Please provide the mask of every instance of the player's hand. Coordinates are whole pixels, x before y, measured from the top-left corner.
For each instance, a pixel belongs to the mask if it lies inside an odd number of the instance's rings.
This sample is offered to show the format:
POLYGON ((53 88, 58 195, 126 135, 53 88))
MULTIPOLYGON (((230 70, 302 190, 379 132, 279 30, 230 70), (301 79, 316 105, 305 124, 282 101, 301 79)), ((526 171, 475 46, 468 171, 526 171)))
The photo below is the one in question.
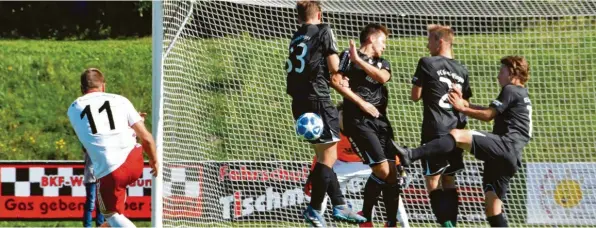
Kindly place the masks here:
POLYGON ((450 92, 449 95, 448 99, 450 104, 452 104, 453 108, 458 111, 460 111, 464 109, 465 107, 465 103, 463 99, 461 97, 461 91, 458 95, 458 93, 453 91, 454 92, 450 92))
POLYGON ((350 56, 349 56, 351 61, 355 63, 359 61, 357 60, 361 60, 360 59, 358 52, 356 48, 355 43, 353 40, 350 40, 349 43, 349 50, 350 56))
POLYGON ((452 88, 450 89, 450 93, 456 93, 453 95, 455 95, 460 98, 464 97, 463 96, 463 94, 462 94, 460 86, 456 84, 453 84, 452 88))
POLYGON ((145 121, 145 117, 147 116, 147 113, 141 112, 139 112, 139 116, 140 115, 143 122, 145 121))
POLYGON ((399 172, 398 182, 402 190, 408 188, 408 187, 411 182, 411 180, 407 174, 406 170, 402 168, 399 172))
POLYGON ((350 87, 349 84, 349 78, 345 76, 342 76, 342 80, 340 82, 340 86, 348 88, 350 87))
POLYGON ((360 106, 361 110, 376 118, 378 118, 380 114, 376 107, 370 103, 368 102, 363 102, 363 104, 360 104, 360 106))
POLYGON ((159 169, 157 161, 154 161, 150 160, 149 163, 149 165, 151 169, 150 173, 155 177, 156 177, 158 173, 158 169, 159 169))

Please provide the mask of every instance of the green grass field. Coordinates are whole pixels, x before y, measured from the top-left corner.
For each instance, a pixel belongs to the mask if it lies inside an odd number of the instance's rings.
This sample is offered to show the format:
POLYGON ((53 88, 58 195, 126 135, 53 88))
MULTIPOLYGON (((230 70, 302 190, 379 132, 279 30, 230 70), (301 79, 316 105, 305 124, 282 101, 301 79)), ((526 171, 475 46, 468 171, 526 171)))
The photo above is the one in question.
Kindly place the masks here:
MULTIPOLYGON (((65 114, 68 105, 79 95, 78 74, 87 67, 99 67, 107 74, 107 90, 129 97, 138 110, 151 112, 151 54, 150 39, 113 41, 0 41, 0 99, 0 129, 4 129, 9 133, 0 135, 0 158, 9 160, 80 159, 79 146, 65 114)), ((166 74, 173 78, 166 78, 166 113, 189 111, 188 116, 177 116, 172 118, 188 121, 176 124, 192 126, 201 131, 195 134, 206 136, 210 141, 207 145, 220 151, 208 155, 217 160, 229 159, 228 155, 238 155, 253 159, 271 157, 281 160, 294 160, 296 156, 293 150, 302 145, 287 133, 292 129, 288 96, 284 94, 285 78, 283 68, 285 57, 285 40, 259 40, 244 36, 239 38, 216 39, 192 42, 201 48, 185 53, 191 64, 183 65, 190 74, 175 80, 171 71, 179 70, 177 66, 166 67, 166 74), (247 149, 258 151, 254 153, 238 153, 247 149), (263 140, 254 140, 257 134, 263 140)), ((555 31, 545 34, 531 33, 488 36, 459 36, 455 48, 456 57, 469 67, 474 95, 472 102, 485 105, 499 93, 495 77, 497 73, 499 57, 510 54, 524 55, 529 59, 531 66, 530 90, 534 108, 534 139, 525 152, 525 158, 534 161, 576 161, 595 160, 593 143, 596 139, 596 102, 592 96, 596 91, 596 64, 591 60, 596 59, 596 37, 588 35, 596 31, 592 27, 555 31)), ((421 105, 408 100, 409 82, 418 58, 425 55, 424 38, 395 38, 388 41, 388 50, 385 55, 393 65, 393 78, 388 85, 390 89, 390 118, 395 124, 397 140, 411 146, 417 143, 421 105)), ((470 128, 490 130, 490 124, 471 121, 470 128)), ((348 40, 340 40, 339 47, 345 47, 348 40)))
MULTIPOLYGON (((307 145, 302 144, 290 134, 293 125, 290 110, 290 98, 285 93, 285 65, 287 40, 277 39, 268 40, 254 39, 247 35, 236 37, 200 40, 180 40, 165 63, 166 82, 164 86, 167 99, 164 106, 172 121, 165 125, 166 137, 188 142, 171 145, 171 149, 165 146, 172 159, 189 159, 186 152, 201 148, 205 153, 198 153, 203 159, 224 160, 228 159, 249 160, 259 159, 274 160, 306 160, 311 155, 299 151, 309 151, 307 145), (196 131, 188 130, 191 125, 196 131)), ((579 20, 575 23, 548 25, 540 29, 530 29, 522 33, 460 36, 456 37, 455 56, 469 68, 474 103, 486 105, 497 96, 500 89, 496 80, 500 58, 507 55, 524 55, 531 65, 531 78, 528 84, 533 105, 533 139, 524 152, 524 160, 529 161, 555 161, 560 162, 583 161, 595 161, 596 121, 596 101, 593 96, 596 91, 596 37, 592 35, 596 30, 593 23, 579 20)), ((409 101, 410 81, 419 58, 427 55, 424 37, 389 39, 385 56, 392 64, 392 79, 388 84, 390 95, 389 117, 393 123, 397 141, 408 146, 418 145, 422 104, 409 101)), ((493 125, 472 120, 468 128, 490 131, 493 125)), ((338 47, 347 47, 347 40, 340 38, 338 47)))
MULTIPOLYGON (((107 91, 121 94, 129 98, 138 110, 150 113, 151 105, 151 54, 150 39, 140 39, 136 40, 102 41, 76 41, 60 42, 56 41, 0 40, 0 103, 0 129, 7 133, 0 134, 0 160, 65 160, 82 159, 79 145, 66 115, 67 108, 81 93, 79 87, 79 75, 86 67, 98 67, 107 75, 107 91)), ((147 121, 148 128, 151 123, 147 121)))
MULTIPOLYGON (((310 149, 292 136, 292 124, 288 97, 285 93, 285 75, 284 68, 287 40, 260 40, 245 36, 203 40, 181 40, 166 62, 165 95, 165 152, 169 159, 204 160, 311 160, 310 149)), ((130 99, 139 111, 151 112, 151 40, 147 38, 135 40, 101 41, 50 41, 0 40, 0 130, 0 160, 70 160, 82 158, 79 145, 66 116, 67 106, 80 95, 78 76, 86 67, 99 67, 106 74, 108 92, 122 94, 130 99)), ((523 33, 459 36, 454 47, 456 58, 468 66, 474 95, 471 102, 486 105, 500 92, 496 80, 499 57, 513 54, 526 56, 531 64, 531 78, 528 85, 533 103, 534 138, 523 154, 526 162, 557 162, 596 161, 594 142, 596 142, 596 49, 596 28, 592 23, 570 26, 563 24, 541 30, 529 30, 523 33)), ((418 144, 422 105, 408 100, 411 78, 419 57, 426 56, 425 37, 393 38, 389 40, 385 56, 392 64, 392 79, 388 84, 391 98, 389 116, 393 123, 397 142, 410 146, 418 144)), ((0 222, 0 226, 80 226, 79 222, 0 222)), ((511 201, 518 203, 513 210, 522 222, 525 211, 522 203, 524 183, 514 183, 520 195, 511 201)), ((470 129, 491 130, 491 124, 471 120, 470 129)), ((339 47, 347 47, 347 39, 340 38, 339 47)), ((136 223, 144 227, 151 223, 136 223)), ((146 124, 151 126, 150 115, 146 124)))

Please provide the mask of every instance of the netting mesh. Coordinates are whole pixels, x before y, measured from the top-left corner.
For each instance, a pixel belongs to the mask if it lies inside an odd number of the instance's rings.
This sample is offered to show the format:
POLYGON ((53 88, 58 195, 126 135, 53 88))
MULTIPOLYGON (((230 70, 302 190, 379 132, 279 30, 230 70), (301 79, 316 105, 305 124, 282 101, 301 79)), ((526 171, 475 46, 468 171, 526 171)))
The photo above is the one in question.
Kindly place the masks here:
MULTIPOLYGON (((198 226, 208 224, 240 226, 302 226, 300 213, 309 199, 300 193, 313 153, 308 144, 299 141, 294 135, 289 96, 285 94, 285 64, 289 39, 298 25, 294 11, 295 1, 252 0, 248 1, 163 1, 164 57, 163 76, 164 226, 198 226)), ((546 1, 324 1, 323 6, 323 20, 333 28, 340 48, 348 48, 348 39, 356 39, 364 25, 374 22, 386 25, 391 31, 384 57, 391 62, 393 71, 388 87, 390 92, 389 119, 393 122, 397 143, 411 147, 418 145, 422 115, 422 104, 409 101, 410 81, 419 58, 428 55, 426 47, 426 25, 436 23, 451 25, 456 32, 454 47, 455 57, 468 67, 473 94, 472 103, 486 105, 499 94, 497 79, 500 57, 508 55, 524 55, 530 63, 531 77, 528 86, 533 105, 533 139, 523 152, 524 165, 513 179, 505 209, 511 225, 542 224, 596 225, 596 144, 596 3, 592 1, 546 1)), ((467 170, 458 177, 460 192, 460 224, 478 226, 484 223, 481 182, 482 164, 467 156, 467 170)), ((434 218, 429 207, 418 164, 408 172, 414 181, 403 197, 412 225, 433 224, 434 218)), ((491 131, 491 124, 470 120, 469 129, 491 131)), ((357 189, 348 189, 345 194, 357 203, 361 198, 357 189)), ((357 188, 357 184, 347 182, 346 187, 357 188)), ((341 99, 334 93, 335 102, 341 99)))

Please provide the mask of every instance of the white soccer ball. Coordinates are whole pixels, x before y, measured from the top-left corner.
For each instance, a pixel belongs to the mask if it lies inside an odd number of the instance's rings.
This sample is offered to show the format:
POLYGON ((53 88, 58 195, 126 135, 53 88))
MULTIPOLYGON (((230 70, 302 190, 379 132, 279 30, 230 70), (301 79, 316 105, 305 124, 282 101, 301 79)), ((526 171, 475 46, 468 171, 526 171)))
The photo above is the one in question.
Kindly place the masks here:
POLYGON ((299 137, 303 139, 310 140, 315 140, 319 138, 323 132, 324 126, 323 122, 320 116, 314 113, 305 113, 300 116, 296 121, 296 132, 299 137))

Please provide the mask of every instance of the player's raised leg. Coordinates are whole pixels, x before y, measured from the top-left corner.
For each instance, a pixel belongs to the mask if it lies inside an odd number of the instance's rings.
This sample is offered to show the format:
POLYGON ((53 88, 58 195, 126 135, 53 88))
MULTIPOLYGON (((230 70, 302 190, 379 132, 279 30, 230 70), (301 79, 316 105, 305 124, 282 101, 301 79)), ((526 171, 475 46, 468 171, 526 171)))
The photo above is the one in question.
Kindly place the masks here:
MULTIPOLYGON (((457 147, 470 151, 478 158, 485 161, 492 156, 482 156, 480 150, 474 150, 472 145, 473 143, 480 144, 477 139, 474 143, 474 135, 486 135, 486 133, 480 133, 475 131, 455 129, 448 135, 432 141, 418 148, 413 149, 399 148, 399 153, 400 159, 406 160, 410 163, 423 157, 444 156, 452 153, 453 149, 457 144, 457 147)), ((506 221, 501 214, 501 204, 499 197, 495 197, 495 191, 493 187, 486 187, 495 185, 485 184, 485 202, 487 219, 493 226, 499 224, 497 227, 506 226, 506 221)), ((486 177, 484 177, 482 182, 486 182, 486 177)), ((504 169, 501 167, 496 170, 504 169)), ((493 181, 489 181, 489 183, 493 183, 493 181)))
POLYGON ((518 170, 522 166, 514 147, 501 137, 493 133, 470 131, 468 132, 460 132, 458 136, 463 138, 462 140, 471 139, 470 149, 476 158, 484 161, 483 188, 485 195, 485 211, 487 220, 492 227, 507 227, 508 223, 506 218, 502 212, 503 203, 506 199, 510 180, 518 170))
POLYGON ((532 136, 532 125, 531 120, 532 108, 528 91, 525 85, 529 78, 529 66, 525 58, 518 56, 507 56, 501 59, 501 69, 498 76, 498 80, 501 87, 501 91, 498 97, 487 108, 470 104, 462 99, 461 92, 457 89, 449 94, 449 101, 455 109, 473 118, 485 121, 495 120, 492 133, 453 129, 449 135, 443 136, 415 149, 397 148, 398 156, 403 159, 404 163, 408 164, 422 157, 443 156, 450 153, 455 146, 470 151, 476 158, 485 162, 485 171, 483 175, 483 184, 485 193, 486 211, 487 219, 492 226, 500 227, 507 226, 507 221, 503 215, 501 207, 506 196, 509 181, 521 166, 521 154, 523 149, 529 142, 532 136))

